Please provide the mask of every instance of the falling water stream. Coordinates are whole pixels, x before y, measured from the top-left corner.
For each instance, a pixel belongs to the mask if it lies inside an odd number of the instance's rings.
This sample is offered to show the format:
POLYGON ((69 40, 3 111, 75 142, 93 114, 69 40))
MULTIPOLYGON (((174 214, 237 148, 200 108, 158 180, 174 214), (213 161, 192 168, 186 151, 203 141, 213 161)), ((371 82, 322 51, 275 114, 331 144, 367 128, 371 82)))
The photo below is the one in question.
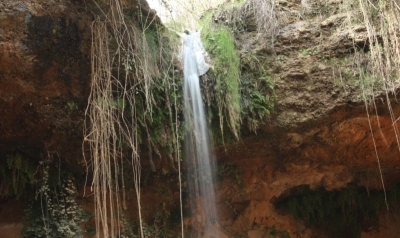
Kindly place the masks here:
POLYGON ((192 212, 191 223, 192 229, 194 233, 189 237, 219 237, 215 230, 217 217, 215 197, 214 193, 213 174, 214 159, 210 152, 211 146, 209 132, 207 125, 201 93, 200 87, 199 76, 205 73, 209 68, 204 59, 204 51, 199 32, 189 32, 185 37, 185 42, 183 52, 184 78, 184 113, 186 130, 185 141, 185 157, 188 173, 187 175, 189 188, 190 206, 192 212))

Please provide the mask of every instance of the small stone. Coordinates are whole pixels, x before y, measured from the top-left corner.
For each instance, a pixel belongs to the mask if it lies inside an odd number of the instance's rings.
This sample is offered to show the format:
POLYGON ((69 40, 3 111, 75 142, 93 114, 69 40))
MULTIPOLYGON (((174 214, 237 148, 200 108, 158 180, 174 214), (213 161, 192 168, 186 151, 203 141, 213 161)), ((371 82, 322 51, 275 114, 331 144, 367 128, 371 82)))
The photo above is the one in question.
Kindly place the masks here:
POLYGON ((327 66, 321 63, 319 64, 318 65, 318 69, 322 71, 326 69, 327 67, 327 66))
POLYGON ((336 14, 331 16, 322 22, 321 23, 321 27, 325 27, 330 26, 337 25, 339 22, 340 21, 346 17, 347 17, 348 14, 346 13, 339 13, 341 14, 336 14))

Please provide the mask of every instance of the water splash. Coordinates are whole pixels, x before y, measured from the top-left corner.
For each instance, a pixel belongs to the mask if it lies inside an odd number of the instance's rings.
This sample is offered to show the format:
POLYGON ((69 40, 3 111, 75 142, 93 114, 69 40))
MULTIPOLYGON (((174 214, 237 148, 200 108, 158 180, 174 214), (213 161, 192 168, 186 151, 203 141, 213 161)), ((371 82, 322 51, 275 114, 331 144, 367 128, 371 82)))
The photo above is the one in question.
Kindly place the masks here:
POLYGON ((189 32, 185 37, 185 43, 183 51, 184 79, 184 113, 186 129, 185 142, 185 159, 187 163, 188 179, 190 202, 192 212, 191 223, 194 233, 191 237, 220 237, 214 232, 209 231, 215 230, 217 217, 216 206, 214 191, 214 180, 213 175, 214 159, 210 151, 211 146, 209 132, 205 116, 203 103, 200 88, 199 76, 203 74, 208 70, 208 65, 204 62, 203 47, 200 38, 200 32, 189 32))

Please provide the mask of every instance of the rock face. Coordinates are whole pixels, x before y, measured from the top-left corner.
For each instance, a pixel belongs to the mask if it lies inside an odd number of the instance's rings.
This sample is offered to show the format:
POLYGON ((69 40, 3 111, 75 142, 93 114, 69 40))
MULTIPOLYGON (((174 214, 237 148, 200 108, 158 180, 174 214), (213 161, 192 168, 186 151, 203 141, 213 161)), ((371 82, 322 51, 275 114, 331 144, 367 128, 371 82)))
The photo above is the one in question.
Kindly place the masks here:
MULTIPOLYGON (((27 159, 37 162, 47 157, 46 153, 57 154, 59 159, 66 167, 78 171, 82 171, 82 135, 84 114, 90 85, 90 17, 84 10, 83 1, 23 1, 5 0, 0 2, 0 155, 2 167, 7 166, 6 155, 18 153, 27 159)), ((1 218, 0 233, 2 237, 19 237, 21 233, 24 201, 6 200, 3 196, 8 193, 2 188, 0 192, 1 202, 0 208, 1 218)))
MULTIPOLYGON (((340 27, 348 13, 339 12, 339 1, 295 1, 283 0, 275 2, 286 11, 289 17, 276 36, 274 48, 254 31, 242 32, 236 35, 241 54, 251 54, 265 57, 265 67, 271 69, 271 76, 274 81, 276 98, 274 114, 257 134, 245 134, 240 142, 219 147, 215 150, 221 168, 226 162, 235 166, 234 173, 241 176, 224 177, 219 186, 218 194, 219 224, 227 236, 263 237, 271 227, 286 231, 293 237, 331 237, 322 231, 312 229, 304 222, 276 208, 276 202, 291 196, 304 186, 312 190, 320 188, 332 191, 353 187, 382 190, 381 175, 387 189, 400 182, 399 141, 393 121, 400 116, 400 108, 393 97, 389 99, 394 111, 387 111, 387 97, 376 98, 376 107, 365 108, 358 87, 345 82, 352 77, 346 70, 353 70, 354 44, 367 44, 365 27, 358 25, 344 29, 340 27), (312 13, 316 9, 322 10, 318 14, 312 13)), ((39 160, 38 152, 56 153, 66 165, 78 171, 82 171, 82 136, 84 113, 90 87, 90 29, 91 17, 84 2, 77 0, 49 1, 34 0, 26 1, 4 0, 0 3, 0 110, 2 117, 0 121, 0 158, 16 150, 33 159, 39 160)), ((376 225, 381 229, 363 233, 363 237, 395 237, 399 235, 396 221, 382 214, 376 225)), ((20 229, 21 220, 13 219, 10 224, 1 220, 0 231, 12 232, 20 229)), ((157 200, 144 188, 143 195, 151 206, 157 200)), ((174 193, 173 201, 178 201, 178 194, 174 193)))
POLYGON ((90 86, 90 17, 84 12, 83 4, 78 1, 48 1, 44 3, 40 1, 6 1, 0 3, 0 103, 2 118, 0 125, 0 154, 3 156, 13 151, 19 151, 29 157, 37 157, 37 151, 56 151, 65 161, 78 161, 82 156, 80 150, 82 138, 83 115, 90 86))
MULTIPOLYGON (((372 139, 369 129, 368 120, 363 114, 362 104, 358 109, 348 105, 337 106, 326 118, 315 120, 312 126, 307 125, 303 128, 291 129, 280 131, 276 128, 253 137, 246 138, 237 145, 228 146, 227 152, 220 151, 220 157, 224 163, 228 161, 235 164, 242 175, 245 188, 238 187, 232 179, 228 179, 220 194, 220 205, 223 216, 221 218, 225 228, 233 234, 247 233, 248 237, 262 237, 252 234, 258 230, 265 233, 265 227, 277 226, 281 230, 287 230, 292 236, 309 237, 318 234, 311 231, 300 221, 295 221, 292 216, 283 215, 281 210, 276 210, 274 205, 278 200, 292 196, 296 196, 295 190, 305 186, 313 190, 323 188, 329 191, 335 191, 348 188, 359 187, 372 190, 377 189, 381 190, 382 186, 372 139), (359 109, 359 116, 354 113, 359 109)), ((393 132, 389 115, 380 115, 371 119, 374 131, 376 131, 375 137, 384 181, 387 189, 396 184, 400 180, 398 158, 399 154, 396 138, 393 132), (382 133, 380 135, 376 120, 380 121, 382 133)), ((374 237, 380 237, 379 233, 374 237)), ((387 230, 393 231, 391 227, 387 230)))
MULTIPOLYGON (((349 13, 343 10, 337 0, 324 3, 317 1, 277 1, 276 8, 284 11, 288 18, 279 31, 272 46, 262 34, 256 34, 253 30, 236 32, 236 37, 241 54, 251 54, 263 59, 267 68, 272 69, 271 77, 275 83, 275 111, 261 132, 256 135, 249 135, 236 144, 223 146, 218 153, 220 164, 233 163, 242 174, 244 187, 235 186, 235 178, 227 178, 219 193, 221 213, 221 224, 231 236, 238 234, 248 237, 263 237, 273 225, 279 230, 287 230, 292 237, 331 237, 335 235, 314 229, 309 229, 304 221, 298 220, 275 207, 278 202, 289 197, 304 194, 300 191, 305 187, 312 190, 323 189, 330 191, 337 191, 348 188, 364 188, 368 191, 375 189, 382 191, 382 181, 387 189, 399 183, 399 146, 396 132, 399 122, 393 120, 400 116, 400 108, 393 96, 376 98, 376 104, 371 103, 366 110, 362 100, 360 88, 353 83, 356 57, 353 48, 361 46, 368 53, 367 29, 361 25, 342 27, 349 13), (390 103, 393 108, 391 113, 386 106, 390 103), (310 4, 305 7, 304 2, 310 4)), ((379 232, 364 232, 361 237, 384 237, 387 232, 394 235, 397 231, 393 225, 386 229, 381 227, 390 222, 381 217, 379 232)))

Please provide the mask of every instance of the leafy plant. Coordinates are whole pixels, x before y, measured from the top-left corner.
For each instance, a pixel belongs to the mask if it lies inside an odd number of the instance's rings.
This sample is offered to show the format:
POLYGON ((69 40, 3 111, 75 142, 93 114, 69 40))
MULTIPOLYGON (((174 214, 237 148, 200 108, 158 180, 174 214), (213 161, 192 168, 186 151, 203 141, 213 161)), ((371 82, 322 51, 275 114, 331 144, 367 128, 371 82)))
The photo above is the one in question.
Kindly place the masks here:
POLYGON ((265 70, 261 63, 256 61, 256 64, 253 69, 249 64, 244 63, 243 67, 249 67, 244 70, 241 88, 242 108, 242 116, 247 125, 247 128, 252 131, 256 131, 261 123, 265 123, 267 117, 271 112, 273 110, 275 97, 273 93, 274 85, 272 79, 268 70, 265 70))
POLYGON ((288 232, 289 231, 283 230, 278 230, 274 224, 272 227, 268 227, 267 226, 266 231, 263 236, 263 237, 268 238, 291 238, 291 237, 288 232))
POLYGON ((300 54, 304 56, 313 55, 315 54, 316 50, 315 48, 306 48, 308 49, 304 49, 300 51, 300 54))
POLYGON ((67 107, 70 111, 75 110, 79 109, 78 108, 78 106, 75 102, 71 101, 69 102, 67 102, 67 107))
POLYGON ((6 164, 0 164, 0 176, 3 182, 3 185, 0 192, 1 196, 13 195, 18 199, 25 193, 27 188, 26 185, 29 184, 34 184, 37 180, 35 177, 37 170, 38 165, 31 159, 24 157, 21 153, 17 152, 13 152, 6 156, 6 164))
POLYGON ((283 62, 285 60, 285 56, 280 54, 281 55, 277 55, 278 62, 279 61, 283 62))
POLYGON ((51 172, 49 161, 44 161, 43 178, 36 196, 37 196, 37 199, 33 197, 25 210, 25 217, 26 223, 22 231, 22 237, 72 237, 83 237, 84 232, 80 226, 81 222, 91 218, 91 216, 76 204, 76 189, 72 177, 64 172, 60 172, 61 174, 54 173, 54 168, 51 172))

